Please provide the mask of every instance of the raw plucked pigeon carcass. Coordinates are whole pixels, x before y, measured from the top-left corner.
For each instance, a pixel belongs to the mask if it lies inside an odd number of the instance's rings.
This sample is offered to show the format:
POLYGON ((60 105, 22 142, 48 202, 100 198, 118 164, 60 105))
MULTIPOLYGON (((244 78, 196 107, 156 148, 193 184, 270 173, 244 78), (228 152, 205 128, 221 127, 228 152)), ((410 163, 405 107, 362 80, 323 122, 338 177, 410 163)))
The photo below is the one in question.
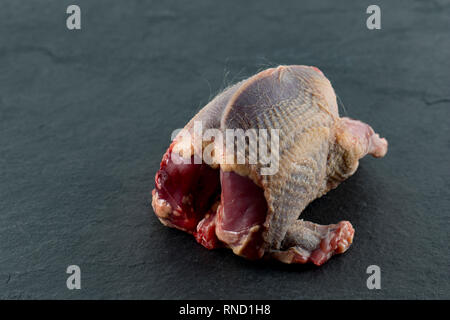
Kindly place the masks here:
POLYGON ((329 81, 318 68, 306 66, 278 66, 261 72, 228 88, 218 95, 197 114, 174 139, 164 156, 155 178, 155 188, 152 193, 152 206, 158 218, 164 225, 182 230, 193 235, 198 242, 208 249, 224 247, 232 249, 235 254, 250 259, 273 258, 285 263, 313 263, 320 266, 333 255, 345 252, 352 243, 354 230, 350 222, 344 221, 328 225, 321 225, 299 219, 300 214, 309 203, 337 186, 356 171, 360 159, 367 154, 381 158, 387 153, 387 141, 374 132, 370 126, 357 120, 339 116, 335 93, 329 81), (244 148, 239 149, 232 144, 229 149, 227 137, 230 132, 244 134, 244 148), (266 149, 256 161, 250 155, 257 149, 266 149), (205 154, 209 155, 209 161, 204 161, 205 154))

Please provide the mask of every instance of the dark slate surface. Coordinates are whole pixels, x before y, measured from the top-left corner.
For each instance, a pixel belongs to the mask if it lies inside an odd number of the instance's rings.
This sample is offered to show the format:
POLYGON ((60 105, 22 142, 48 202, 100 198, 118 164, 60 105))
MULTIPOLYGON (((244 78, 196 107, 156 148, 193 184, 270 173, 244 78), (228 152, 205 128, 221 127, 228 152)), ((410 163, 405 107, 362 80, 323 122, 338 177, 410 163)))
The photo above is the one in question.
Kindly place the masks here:
POLYGON ((449 274, 449 214, 450 196, 449 171, 450 61, 450 3, 446 1, 376 1, 382 8, 382 30, 370 31, 365 27, 366 9, 371 1, 338 2, 332 1, 245 1, 10 1, 2 1, 0 20, 0 298, 130 298, 311 299, 450 298, 449 274), (209 251, 197 244, 191 236, 162 226, 152 212, 149 195, 160 159, 168 144, 172 130, 183 126, 195 112, 223 87, 267 67, 279 64, 303 64, 319 66, 330 79, 346 108, 340 112, 367 122, 390 141, 389 153, 383 160, 364 158, 357 173, 337 189, 309 206, 302 217, 326 224, 348 218, 356 228, 355 243, 346 254, 335 258, 321 268, 246 261, 224 250, 209 251), (66 6, 78 3, 82 11, 82 31, 66 30, 66 6), (380 265, 382 272, 382 289, 374 292, 366 288, 366 267, 372 264, 380 265), (66 267, 72 264, 80 265, 82 273, 82 290, 69 291, 66 287, 66 267))

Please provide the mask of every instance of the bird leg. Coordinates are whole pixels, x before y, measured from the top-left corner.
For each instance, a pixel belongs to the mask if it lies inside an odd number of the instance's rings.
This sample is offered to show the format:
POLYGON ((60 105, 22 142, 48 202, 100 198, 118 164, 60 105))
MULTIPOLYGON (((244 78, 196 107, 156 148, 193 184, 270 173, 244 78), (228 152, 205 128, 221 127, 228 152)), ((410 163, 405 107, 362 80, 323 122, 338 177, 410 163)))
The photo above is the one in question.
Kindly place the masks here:
POLYGON ((288 230, 284 239, 280 250, 273 250, 268 253, 269 256, 285 263, 304 263, 311 262, 319 266, 326 262, 332 255, 343 253, 348 249, 353 240, 354 230, 350 222, 346 221, 342 221, 337 224, 323 225, 316 224, 308 221, 301 220, 297 220, 288 230))

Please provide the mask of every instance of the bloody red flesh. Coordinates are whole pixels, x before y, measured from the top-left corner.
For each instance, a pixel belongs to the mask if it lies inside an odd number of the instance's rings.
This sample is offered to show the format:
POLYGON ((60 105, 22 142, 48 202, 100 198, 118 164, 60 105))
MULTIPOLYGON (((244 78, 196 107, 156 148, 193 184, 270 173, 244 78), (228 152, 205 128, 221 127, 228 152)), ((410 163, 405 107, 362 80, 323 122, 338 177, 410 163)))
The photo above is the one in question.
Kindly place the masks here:
POLYGON ((155 178, 155 184, 160 198, 168 202, 172 208, 173 211, 169 218, 171 223, 176 227, 191 232, 195 232, 198 222, 204 217, 206 213, 211 207, 220 192, 219 172, 206 164, 194 164, 193 159, 187 164, 177 164, 179 155, 172 153, 172 145, 164 156, 160 169, 155 178))
POLYGON ((219 169, 215 169, 206 164, 194 164, 192 156, 190 163, 182 163, 180 156, 172 152, 173 146, 165 154, 155 180, 158 199, 166 202, 170 205, 171 211, 167 216, 163 217, 169 224, 175 227, 192 233, 198 242, 210 250, 225 245, 231 247, 242 247, 242 255, 251 258, 260 258, 263 253, 262 247, 263 241, 262 232, 267 213, 267 205, 264 195, 263 189, 256 185, 250 178, 242 176, 234 172, 224 172, 219 169), (250 233, 250 229, 255 226, 261 226, 255 234, 250 233), (216 228, 220 229, 223 238, 219 240, 216 233, 216 228), (240 235, 229 239, 226 235, 240 235))
POLYGON ((254 182, 247 177, 242 176, 233 172, 221 172, 222 199, 223 209, 221 215, 222 229, 237 232, 243 231, 252 226, 263 224, 266 218, 267 206, 264 194, 263 189, 258 187, 254 182))

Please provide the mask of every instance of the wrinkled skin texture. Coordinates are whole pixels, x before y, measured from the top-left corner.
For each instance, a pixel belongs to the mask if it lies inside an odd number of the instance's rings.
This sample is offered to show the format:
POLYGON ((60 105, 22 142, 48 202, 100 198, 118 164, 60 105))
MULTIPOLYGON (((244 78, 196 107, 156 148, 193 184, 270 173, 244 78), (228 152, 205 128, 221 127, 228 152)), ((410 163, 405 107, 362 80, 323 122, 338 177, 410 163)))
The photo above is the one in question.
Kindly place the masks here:
MULTIPOLYGON (((214 128, 223 131, 227 129, 279 129, 279 169, 274 175, 261 175, 261 164, 248 164, 231 165, 218 161, 217 165, 199 164, 177 164, 177 157, 189 158, 201 154, 208 142, 197 148, 178 135, 164 156, 155 178, 152 203, 155 213, 163 224, 191 233, 199 243, 208 248, 228 247, 236 254, 250 259, 273 258, 285 263, 313 263, 320 266, 333 255, 345 252, 352 243, 354 230, 350 222, 344 221, 328 225, 321 225, 298 219, 301 213, 310 202, 336 187, 356 171, 360 159, 367 154, 381 158, 387 153, 387 141, 379 137, 370 126, 360 121, 339 117, 335 94, 331 84, 318 68, 303 66, 278 66, 261 72, 228 88, 209 103, 186 125, 185 129, 193 134, 194 121, 202 121, 203 130, 214 128), (193 151, 193 155, 184 155, 178 150, 187 147, 193 151)), ((208 143, 219 143, 212 140, 208 143)))

